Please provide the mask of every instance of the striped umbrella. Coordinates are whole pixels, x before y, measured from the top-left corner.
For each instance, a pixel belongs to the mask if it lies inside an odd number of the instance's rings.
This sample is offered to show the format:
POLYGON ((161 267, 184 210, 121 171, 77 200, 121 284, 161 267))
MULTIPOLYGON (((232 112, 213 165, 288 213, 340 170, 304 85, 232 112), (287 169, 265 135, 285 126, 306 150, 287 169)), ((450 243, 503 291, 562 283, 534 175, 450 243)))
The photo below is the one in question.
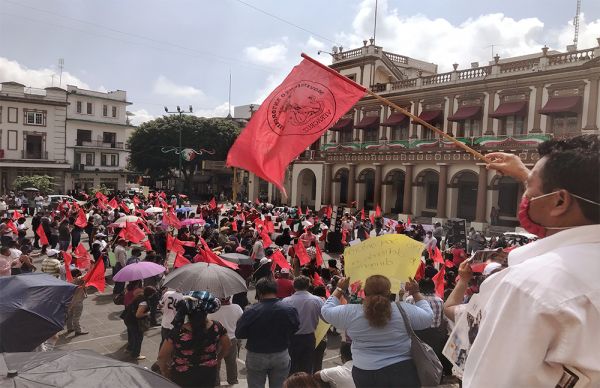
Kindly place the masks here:
POLYGON ((175 270, 166 276, 164 286, 184 292, 191 291, 207 291, 220 298, 224 298, 238 293, 247 291, 247 287, 243 278, 236 272, 232 269, 209 263, 200 262, 197 263, 185 265, 175 270))

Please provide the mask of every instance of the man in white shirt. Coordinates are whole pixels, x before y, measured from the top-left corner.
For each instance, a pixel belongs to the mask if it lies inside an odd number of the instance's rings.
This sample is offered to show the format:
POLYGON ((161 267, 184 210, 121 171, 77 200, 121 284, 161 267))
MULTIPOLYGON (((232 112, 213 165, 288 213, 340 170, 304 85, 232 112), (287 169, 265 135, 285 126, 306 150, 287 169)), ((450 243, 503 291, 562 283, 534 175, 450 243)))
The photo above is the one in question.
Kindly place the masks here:
MULTIPOLYGON (((220 322, 227 331, 227 334, 231 342, 231 346, 228 353, 224 358, 226 367, 227 381, 229 385, 233 385, 238 384, 238 379, 237 360, 239 343, 240 341, 235 338, 235 333, 237 322, 244 312, 239 305, 231 303, 231 297, 221 299, 221 307, 217 312, 208 315, 208 319, 220 322)), ((217 381, 216 386, 220 386, 220 373, 217 373, 217 381)), ((219 372, 220 370, 221 364, 219 364, 219 372)))
POLYGON ((600 283, 598 279, 600 267, 600 140, 597 135, 585 135, 563 140, 551 140, 537 146, 540 158, 530 172, 516 155, 500 153, 488 154, 489 166, 526 184, 526 188, 519 212, 520 223, 529 232, 544 238, 509 252, 509 268, 487 278, 482 284, 478 300, 481 306, 481 319, 477 326, 469 325, 475 336, 465 364, 463 387, 600 387, 600 283))
POLYGON ((340 346, 340 357, 343 365, 324 369, 315 373, 314 377, 319 380, 329 384, 332 388, 354 388, 355 386, 352 376, 353 360, 352 362, 351 344, 347 342, 342 342, 340 346))
MULTIPOLYGON (((117 274, 120 270, 126 266, 127 260, 127 253, 126 248, 127 242, 123 239, 119 238, 114 249, 115 258, 116 262, 113 268, 113 276, 117 274)), ((125 284, 124 282, 115 282, 113 290, 113 294, 118 294, 124 292, 125 284)))
POLYGON ((167 290, 163 295, 159 304, 159 309, 160 307, 162 312, 161 329, 161 342, 159 348, 161 347, 164 340, 168 338, 173 328, 172 322, 175 317, 176 313, 176 306, 179 301, 182 300, 183 296, 181 293, 175 290, 167 290))
POLYGON ((433 252, 435 248, 437 243, 437 239, 436 238, 432 236, 432 231, 427 231, 423 241, 425 250, 433 252))

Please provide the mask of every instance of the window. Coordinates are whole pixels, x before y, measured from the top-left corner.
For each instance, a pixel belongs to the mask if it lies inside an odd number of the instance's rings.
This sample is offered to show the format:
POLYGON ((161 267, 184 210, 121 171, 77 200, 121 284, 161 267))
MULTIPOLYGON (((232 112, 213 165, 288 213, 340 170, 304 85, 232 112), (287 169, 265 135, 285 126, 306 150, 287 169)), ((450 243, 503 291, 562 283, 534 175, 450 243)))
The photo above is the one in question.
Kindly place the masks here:
POLYGON ((88 101, 87 106, 87 111, 86 111, 89 115, 93 114, 92 103, 89 103, 88 101))
POLYGON ((434 182, 430 181, 426 183, 427 192, 426 197, 426 208, 429 209, 436 209, 437 207, 438 191, 438 182, 434 182))
POLYGON ((502 120, 502 124, 501 126, 499 135, 511 136, 526 135, 526 128, 525 121, 524 117, 520 116, 507 116, 502 120))
POLYGON ((90 130, 77 129, 77 137, 76 142, 77 140, 77 145, 80 146, 84 145, 84 142, 91 142, 92 135, 92 131, 90 130))
POLYGON ((77 101, 76 105, 76 109, 77 113, 82 113, 82 103, 81 101, 77 101))
POLYGON ((25 124, 28 125, 33 125, 44 126, 45 124, 45 112, 31 111, 25 111, 25 124))
POLYGON ((378 140, 378 135, 379 131, 377 126, 377 129, 371 129, 363 130, 363 141, 366 142, 377 142, 378 140))
POLYGON ((17 134, 18 134, 16 130, 8 130, 7 133, 8 133, 7 146, 8 150, 17 150, 18 145, 17 144, 17 134))
POLYGON ((106 117, 108 116, 108 107, 107 105, 103 105, 103 116, 106 117))
POLYGON ((88 166, 94 166, 95 153, 80 153, 80 154, 76 154, 76 162, 78 158, 79 160, 79 164, 82 164, 88 166))
POLYGON ((12 107, 8 107, 8 123, 18 123, 18 108, 12 107))
POLYGON ((406 124, 405 125, 392 127, 391 140, 393 141, 404 140, 408 140, 409 136, 409 126, 410 125, 406 124))
POLYGON ((114 167, 118 166, 118 154, 110 154, 102 153, 101 156, 101 165, 103 166, 107 166, 114 167))
POLYGON ((112 117, 115 118, 117 117, 117 107, 113 106, 112 109, 112 117))
POLYGON ((563 114, 553 115, 551 118, 551 129, 552 133, 556 136, 561 136, 575 133, 579 132, 578 123, 578 114, 563 114))
POLYGON ((110 132, 103 132, 103 143, 106 143, 111 144, 112 147, 114 147, 116 142, 116 133, 110 132))
POLYGON ((343 130, 339 132, 340 139, 340 143, 351 143, 353 140, 353 130, 343 130))
POLYGON ((470 119, 468 120, 460 121, 458 127, 456 137, 481 137, 481 120, 476 120, 470 119))

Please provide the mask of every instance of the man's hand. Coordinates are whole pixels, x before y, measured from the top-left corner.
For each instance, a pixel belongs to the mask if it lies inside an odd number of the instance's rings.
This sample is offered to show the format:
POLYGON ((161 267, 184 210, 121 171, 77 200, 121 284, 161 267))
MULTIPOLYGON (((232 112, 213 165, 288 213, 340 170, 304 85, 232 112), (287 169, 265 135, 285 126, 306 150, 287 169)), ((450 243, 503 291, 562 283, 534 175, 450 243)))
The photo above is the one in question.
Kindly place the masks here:
POLYGON ((473 272, 471 267, 471 263, 469 260, 465 260, 459 265, 458 274, 460 277, 460 281, 470 282, 473 276, 473 272))
POLYGON ((405 284, 405 288, 409 295, 413 296, 413 298, 415 294, 420 292, 418 282, 412 278, 409 277, 409 281, 405 284))
POLYGON ((347 290, 350 283, 350 277, 346 277, 340 279, 337 285, 337 287, 345 291, 347 290))
POLYGON ((486 154, 486 159, 488 160, 487 169, 492 169, 496 170, 502 174, 508 176, 515 178, 518 182, 525 182, 529 174, 529 171, 518 156, 514 154, 499 152, 486 154))

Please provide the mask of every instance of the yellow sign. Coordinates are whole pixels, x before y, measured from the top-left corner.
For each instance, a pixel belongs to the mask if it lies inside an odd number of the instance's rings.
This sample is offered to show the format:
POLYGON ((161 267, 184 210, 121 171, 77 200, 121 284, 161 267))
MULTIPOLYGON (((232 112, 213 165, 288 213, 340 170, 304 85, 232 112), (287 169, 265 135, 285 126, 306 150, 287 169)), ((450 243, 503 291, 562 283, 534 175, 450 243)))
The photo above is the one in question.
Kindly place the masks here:
POLYGON ((408 278, 414 276, 420 264, 420 259, 423 248, 423 244, 404 235, 398 234, 385 234, 385 235, 369 239, 365 241, 345 249, 344 253, 345 269, 346 275, 351 277, 351 282, 361 280, 363 284, 369 276, 377 274, 386 276, 391 282, 391 292, 396 293, 400 290, 401 282, 406 282, 408 278))
POLYGON ((327 323, 321 319, 319 319, 319 322, 315 330, 315 336, 316 342, 315 341, 315 346, 316 348, 319 344, 325 337, 331 325, 327 323))

